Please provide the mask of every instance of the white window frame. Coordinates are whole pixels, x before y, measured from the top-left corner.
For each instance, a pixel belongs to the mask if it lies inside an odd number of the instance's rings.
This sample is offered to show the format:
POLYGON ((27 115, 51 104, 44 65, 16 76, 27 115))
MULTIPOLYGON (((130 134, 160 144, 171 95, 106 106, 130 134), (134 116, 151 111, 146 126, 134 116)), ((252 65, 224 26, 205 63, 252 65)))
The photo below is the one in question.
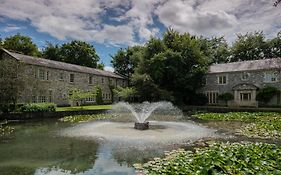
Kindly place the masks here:
POLYGON ((46 80, 46 71, 44 69, 40 68, 39 70, 38 68, 38 79, 41 80, 46 80))
POLYGON ((228 76, 226 75, 217 75, 217 84, 220 85, 227 85, 228 83, 228 76), (222 82, 220 82, 221 79, 220 78, 223 78, 224 77, 225 77, 225 81, 224 83, 223 79, 222 80, 222 82))
POLYGON ((74 83, 75 79, 75 74, 74 73, 70 73, 69 77, 69 81, 70 83, 74 83), (73 74, 73 79, 72 77, 73 74))
POLYGON ((218 91, 206 91, 205 94, 207 96, 208 100, 208 104, 215 105, 213 104, 218 104, 218 95, 219 95, 218 91))

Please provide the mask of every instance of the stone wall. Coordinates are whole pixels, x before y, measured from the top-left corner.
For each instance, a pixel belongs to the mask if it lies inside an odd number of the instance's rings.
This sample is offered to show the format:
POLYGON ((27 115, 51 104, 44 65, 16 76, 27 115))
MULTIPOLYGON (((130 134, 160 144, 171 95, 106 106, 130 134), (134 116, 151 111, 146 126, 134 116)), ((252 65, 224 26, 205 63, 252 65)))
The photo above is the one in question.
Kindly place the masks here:
MULTIPOLYGON (((55 103, 59 105, 72 105, 68 98, 69 92, 70 89, 75 88, 80 89, 84 91, 90 91, 96 86, 100 86, 102 90, 102 95, 104 103, 112 103, 112 96, 110 88, 110 84, 114 86, 127 86, 127 80, 123 79, 101 76, 90 74, 65 70, 61 69, 55 69, 53 68, 26 64, 22 64, 24 67, 24 71, 18 74, 26 81, 25 86, 19 100, 19 103, 40 102, 51 102, 55 103), (70 83, 70 76, 72 73, 74 76, 74 81, 70 83), (92 78, 92 83, 89 82, 90 75, 92 78)), ((95 98, 84 100, 83 104, 84 103, 95 104, 96 101, 95 98)), ((6 59, 15 59, 5 53, 1 56, 6 59)))
MULTIPOLYGON (((260 70, 252 71, 236 72, 216 73, 210 73, 206 75, 206 84, 202 89, 202 93, 209 92, 218 92, 218 94, 229 92, 234 94, 233 87, 234 87, 240 84, 250 84, 255 86, 258 88, 257 91, 267 86, 272 86, 277 88, 281 90, 281 77, 280 70, 274 69, 276 70, 260 70), (264 77, 266 72, 276 72, 277 74, 277 81, 275 82, 265 82, 264 77), (218 76, 221 76, 224 75, 227 77, 227 83, 223 85, 218 84, 218 76), (246 72, 249 76, 248 78, 244 80, 242 79, 242 75, 245 74, 246 72)), ((280 101, 280 97, 275 97, 270 101, 269 105, 280 105, 278 101, 280 101)))

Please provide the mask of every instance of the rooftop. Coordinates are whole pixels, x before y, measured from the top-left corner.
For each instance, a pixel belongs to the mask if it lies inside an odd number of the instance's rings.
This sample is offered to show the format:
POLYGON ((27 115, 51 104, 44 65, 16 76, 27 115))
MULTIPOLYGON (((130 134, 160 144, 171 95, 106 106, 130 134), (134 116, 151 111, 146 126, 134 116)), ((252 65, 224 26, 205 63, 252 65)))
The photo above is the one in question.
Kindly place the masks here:
POLYGON ((231 72, 248 71, 261 70, 280 69, 281 67, 281 58, 274 58, 270 59, 264 59, 258 60, 244 61, 236 62, 221 64, 214 64, 209 67, 208 73, 218 73, 231 72))
POLYGON ((1 49, 5 52, 16 59, 30 65, 35 65, 52 68, 59 69, 76 72, 92 74, 102 76, 116 78, 124 79, 124 77, 115 73, 98 69, 82 66, 77 65, 73 64, 56 61, 47 59, 30 56, 25 55, 17 53, 12 52, 5 49, 1 49))

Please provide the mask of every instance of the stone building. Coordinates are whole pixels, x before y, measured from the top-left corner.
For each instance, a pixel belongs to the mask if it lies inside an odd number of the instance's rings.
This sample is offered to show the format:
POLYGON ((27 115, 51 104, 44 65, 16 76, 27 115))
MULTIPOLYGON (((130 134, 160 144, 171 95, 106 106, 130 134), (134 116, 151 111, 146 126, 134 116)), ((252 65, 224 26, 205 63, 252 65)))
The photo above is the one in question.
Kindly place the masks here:
MULTIPOLYGON (((19 76, 25 77, 26 82, 22 92, 19 99, 19 103, 23 103, 36 102, 36 103, 51 102, 55 103, 59 105, 71 105, 68 97, 70 89, 76 88, 85 91, 90 91, 97 85, 101 87, 102 91, 102 96, 104 103, 112 103, 112 94, 110 86, 114 87, 119 86, 123 87, 127 86, 127 80, 123 77, 117 74, 110 72, 92 68, 77 65, 29 56, 8 51, 4 49, 0 49, 0 61, 9 60, 13 60, 19 63, 24 67, 21 72, 19 76)), ((82 103, 95 103, 96 99, 93 97, 87 98, 82 103)))
MULTIPOLYGON (((258 103, 256 99, 256 96, 260 89, 269 86, 275 87, 281 90, 281 77, 280 73, 281 69, 281 58, 275 58, 273 59, 266 59, 249 61, 245 61, 222 64, 215 64, 210 66, 207 74, 206 75, 206 83, 202 90, 208 98, 208 105, 218 105, 221 103, 218 99, 218 95, 224 93, 232 93, 235 100, 229 101, 228 105, 233 106, 258 106, 258 103)), ((269 105, 277 106, 281 106, 280 98, 280 94, 278 94, 270 101, 269 105)))

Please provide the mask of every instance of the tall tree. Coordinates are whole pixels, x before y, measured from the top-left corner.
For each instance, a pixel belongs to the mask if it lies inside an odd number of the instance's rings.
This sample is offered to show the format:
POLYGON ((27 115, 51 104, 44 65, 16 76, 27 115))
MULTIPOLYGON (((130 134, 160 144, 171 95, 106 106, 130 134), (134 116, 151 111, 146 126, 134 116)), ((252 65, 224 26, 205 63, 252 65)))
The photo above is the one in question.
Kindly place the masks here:
POLYGON ((263 59, 267 57, 268 53, 268 46, 265 40, 265 38, 263 32, 255 32, 253 33, 248 33, 244 35, 239 34, 231 49, 231 58, 230 58, 232 62, 235 61, 254 60, 263 59))
POLYGON ((126 49, 120 49, 114 56, 110 56, 112 57, 112 61, 111 62, 116 72, 129 78, 130 78, 138 64, 143 55, 143 47, 139 46, 135 46, 133 47, 129 47, 126 49))
POLYGON ((31 38, 27 36, 24 36, 20 34, 16 34, 16 35, 11 36, 4 39, 3 44, 3 48, 10 50, 16 51, 26 55, 35 56, 39 56, 41 55, 39 51, 37 46, 33 43, 31 38))
POLYGON ((281 30, 277 35, 277 37, 272 39, 268 41, 269 52, 268 53, 268 58, 270 58, 281 57, 281 30))
POLYGON ((209 64, 218 63, 224 63, 229 62, 230 50, 226 41, 224 38, 225 37, 220 37, 206 38, 200 37, 199 39, 198 37, 200 48, 201 50, 208 59, 209 63, 209 64))
POLYGON ((74 40, 69 43, 66 43, 60 46, 47 43, 47 45, 43 52, 43 56, 48 59, 56 60, 68 63, 84 66, 96 68, 99 60, 99 56, 98 56, 94 47, 88 43, 81 41, 74 40))
POLYGON ((43 51, 42 52, 42 56, 47 59, 58 61, 61 61, 62 59, 60 53, 60 46, 56 44, 56 45, 53 44, 49 42, 46 42, 46 45, 43 51))

